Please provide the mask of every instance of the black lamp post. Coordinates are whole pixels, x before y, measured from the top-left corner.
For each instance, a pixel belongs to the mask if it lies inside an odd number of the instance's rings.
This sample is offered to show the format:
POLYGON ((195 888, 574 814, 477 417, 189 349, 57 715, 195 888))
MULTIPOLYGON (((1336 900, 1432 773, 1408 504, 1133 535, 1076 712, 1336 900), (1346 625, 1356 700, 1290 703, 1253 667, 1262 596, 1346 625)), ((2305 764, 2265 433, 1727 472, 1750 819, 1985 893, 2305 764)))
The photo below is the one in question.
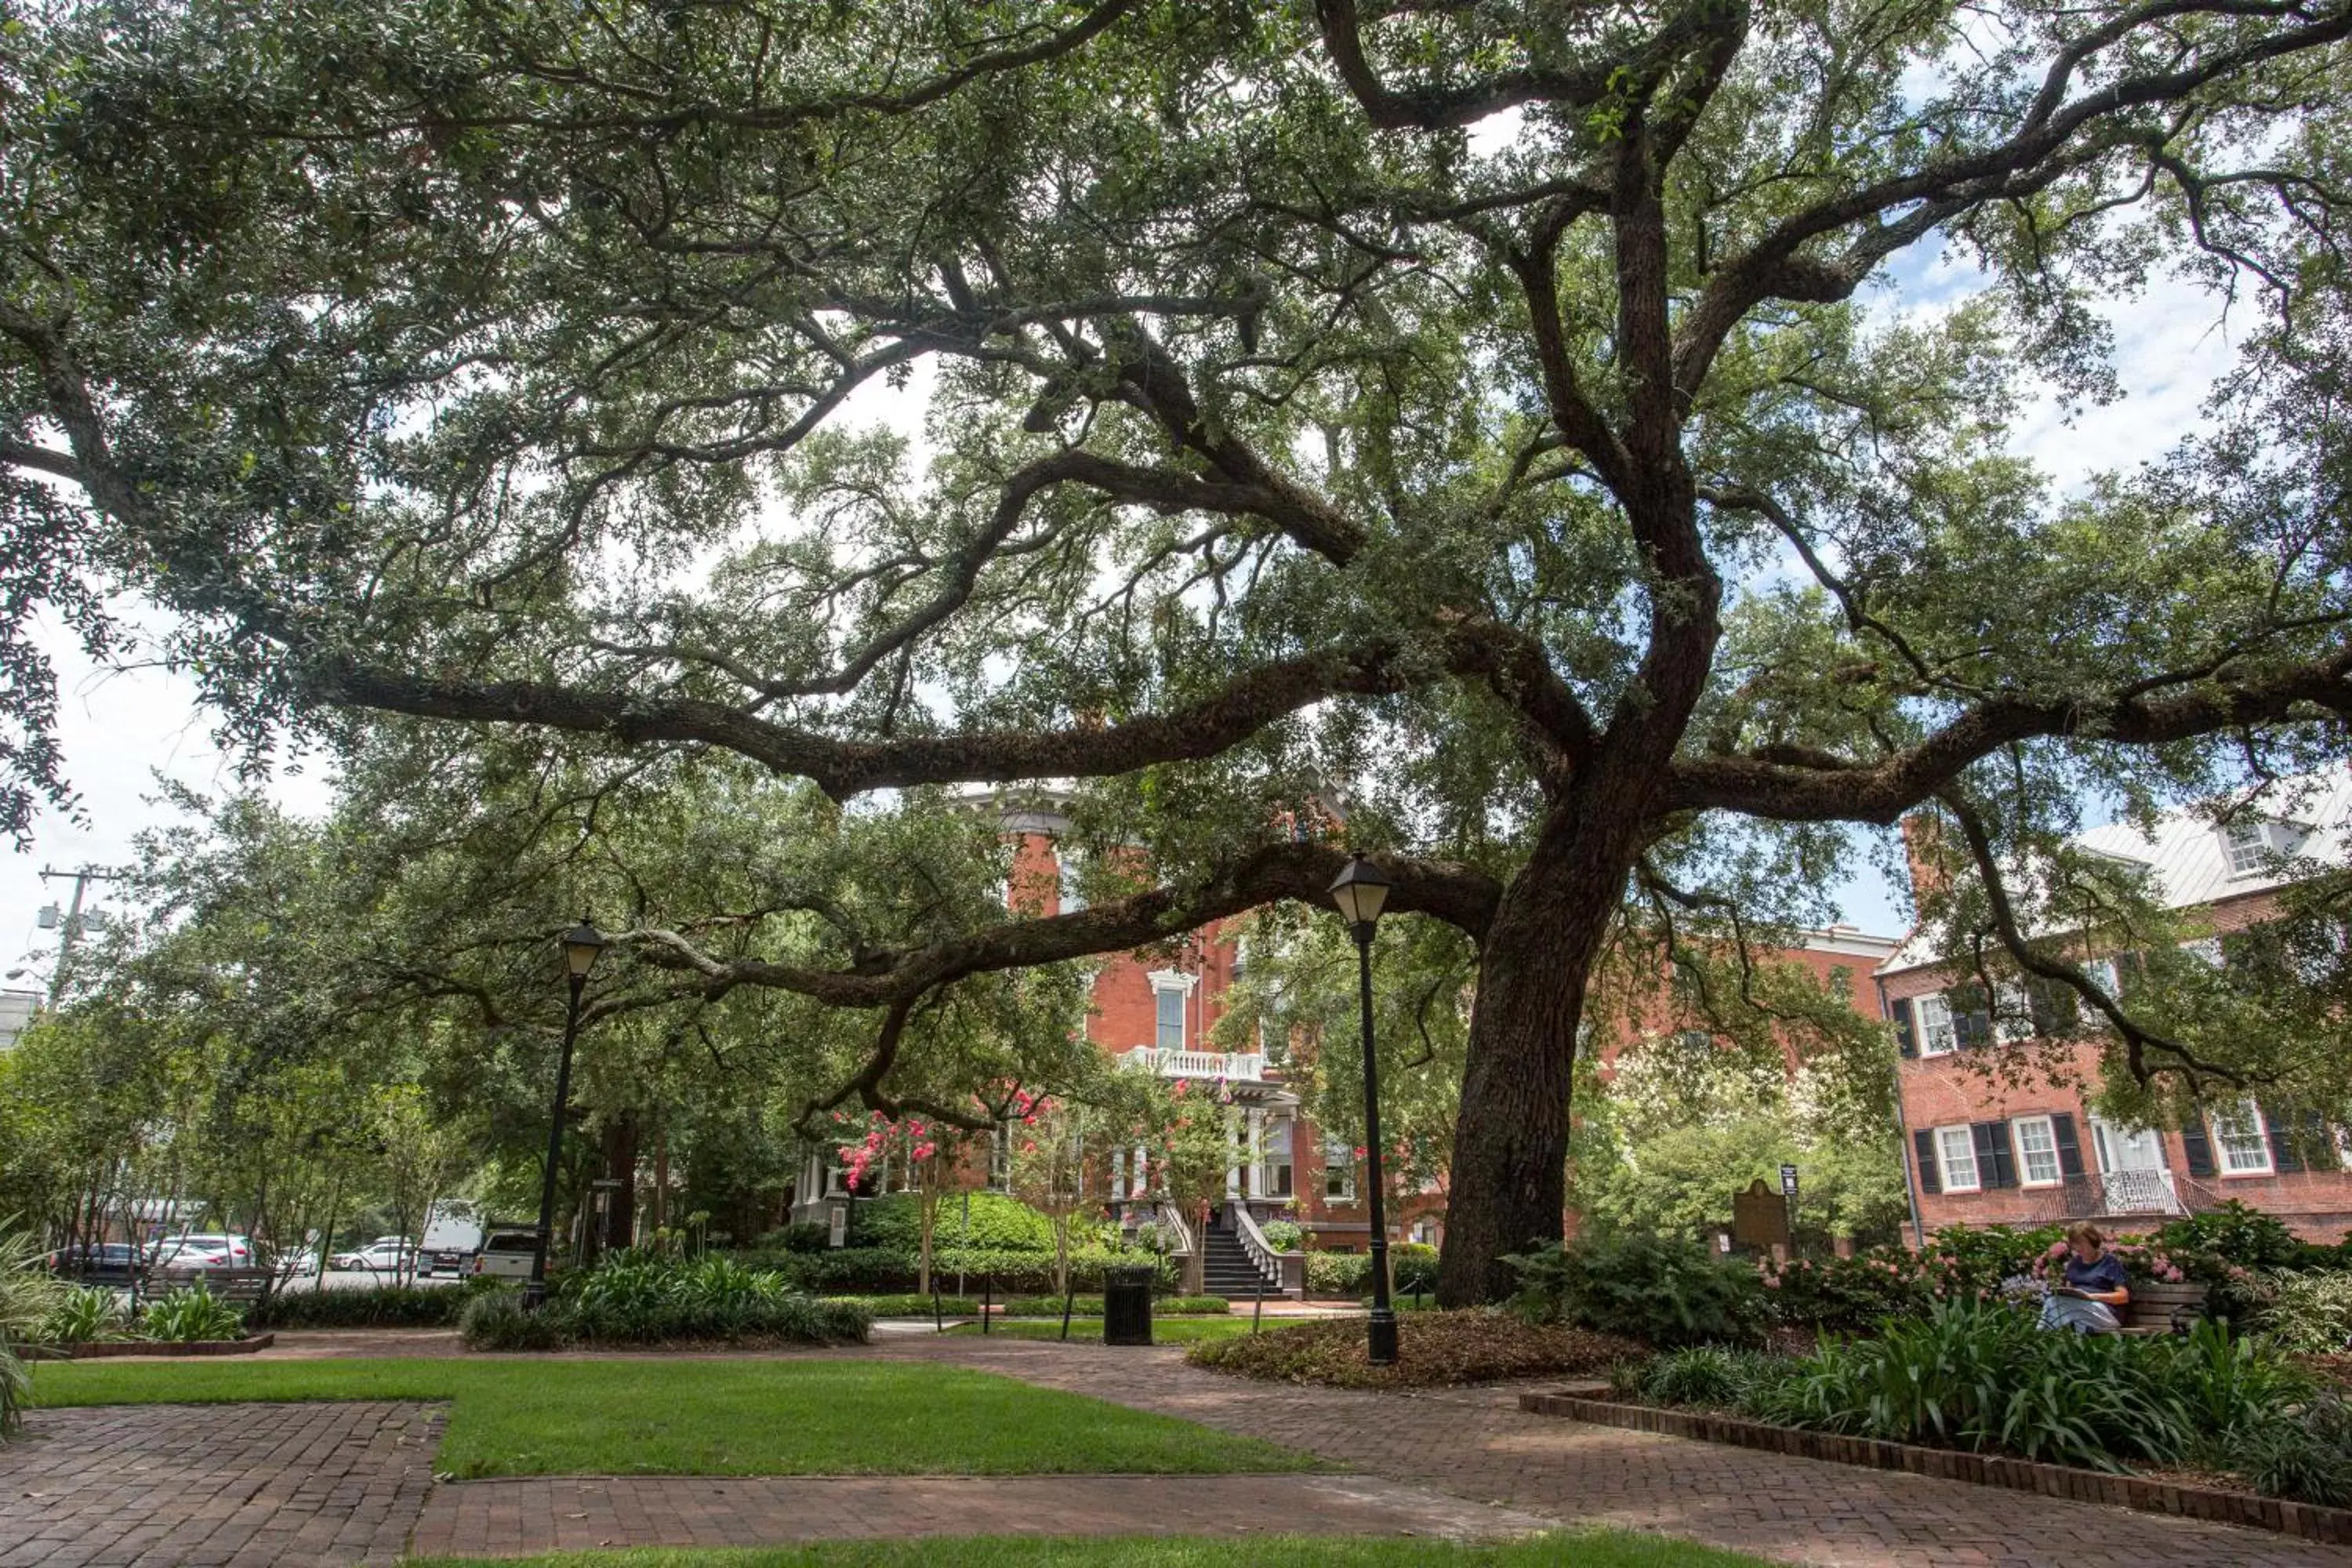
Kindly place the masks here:
POLYGON ((535 1311, 545 1299, 547 1262, 551 1247, 556 1180, 568 1095, 570 1072, 578 1024, 581 1000, 585 982, 607 940, 583 914, 582 921, 560 938, 566 963, 569 996, 553 1101, 532 1268, 524 1293, 524 1309, 535 1311))
POLYGON ((1356 853, 1328 889, 1358 948, 1360 959, 1360 995, 1364 1092, 1373 1303, 1370 1319, 1368 1360, 1373 1365, 1393 1364, 1398 1357, 1397 1326, 1391 1304, 1385 1224, 1381 1139, 1372 1005, 1370 952, 1377 921, 1391 884, 1360 853, 1356 853))

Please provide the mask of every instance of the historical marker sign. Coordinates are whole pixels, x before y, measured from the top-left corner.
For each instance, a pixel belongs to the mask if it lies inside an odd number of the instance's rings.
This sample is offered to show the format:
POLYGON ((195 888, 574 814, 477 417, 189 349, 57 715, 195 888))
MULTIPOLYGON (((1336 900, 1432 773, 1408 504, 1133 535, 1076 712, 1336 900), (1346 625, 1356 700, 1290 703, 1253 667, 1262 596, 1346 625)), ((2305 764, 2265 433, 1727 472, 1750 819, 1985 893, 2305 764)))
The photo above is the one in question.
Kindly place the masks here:
POLYGON ((1747 1191, 1734 1194, 1732 1237, 1739 1245, 1757 1247, 1787 1247, 1789 1240, 1788 1201, 1759 1179, 1752 1183, 1747 1191))
POLYGON ((1782 1163, 1780 1168, 1780 1190, 1783 1195, 1792 1200, 1799 1194, 1799 1177, 1798 1167, 1792 1163, 1782 1163))

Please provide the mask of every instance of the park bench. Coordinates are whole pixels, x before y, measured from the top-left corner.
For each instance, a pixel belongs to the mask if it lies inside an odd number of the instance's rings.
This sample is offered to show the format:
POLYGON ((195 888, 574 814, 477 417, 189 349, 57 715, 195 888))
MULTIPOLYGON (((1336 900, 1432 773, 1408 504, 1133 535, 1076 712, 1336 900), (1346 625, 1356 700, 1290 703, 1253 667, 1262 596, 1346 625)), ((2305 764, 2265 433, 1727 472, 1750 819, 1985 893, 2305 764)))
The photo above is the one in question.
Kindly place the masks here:
POLYGON ((2202 1284, 2147 1283, 2131 1285, 2121 1332, 2129 1335, 2151 1335, 2186 1332, 2202 1316, 2209 1288, 2202 1284))
POLYGON ((150 1268, 143 1277, 142 1293, 151 1297, 173 1289, 201 1286, 219 1300, 247 1306, 260 1302, 268 1293, 272 1276, 268 1268, 150 1268))

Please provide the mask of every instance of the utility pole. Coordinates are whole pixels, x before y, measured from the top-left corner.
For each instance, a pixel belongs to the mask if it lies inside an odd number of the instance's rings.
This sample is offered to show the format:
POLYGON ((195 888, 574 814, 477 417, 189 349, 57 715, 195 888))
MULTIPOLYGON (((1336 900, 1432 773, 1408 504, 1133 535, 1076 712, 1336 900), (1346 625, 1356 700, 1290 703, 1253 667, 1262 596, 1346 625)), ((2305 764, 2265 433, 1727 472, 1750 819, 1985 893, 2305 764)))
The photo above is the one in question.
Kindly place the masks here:
POLYGON ((74 885, 69 906, 62 924, 58 957, 49 989, 48 1004, 53 1009, 58 1003, 69 957, 82 932, 82 915, 87 889, 91 882, 127 880, 128 873, 103 870, 87 865, 74 871, 61 871, 45 868, 38 873, 45 883, 54 879, 71 879, 74 885))

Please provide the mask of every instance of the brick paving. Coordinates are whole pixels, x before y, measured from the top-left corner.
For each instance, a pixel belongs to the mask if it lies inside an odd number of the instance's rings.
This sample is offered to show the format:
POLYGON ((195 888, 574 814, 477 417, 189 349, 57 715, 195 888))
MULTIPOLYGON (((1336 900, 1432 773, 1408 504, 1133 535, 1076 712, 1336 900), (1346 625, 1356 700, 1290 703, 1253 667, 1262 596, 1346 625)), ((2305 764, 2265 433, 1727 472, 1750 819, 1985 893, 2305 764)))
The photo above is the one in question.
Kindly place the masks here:
POLYGON ((353 1402, 275 1405, 152 1405, 37 1410, 28 1415, 26 1441, 0 1449, 0 1568, 268 1568, 396 1562, 431 1486, 430 1460, 441 1426, 438 1407, 414 1403, 353 1402))
POLYGON ((1792 1563, 1853 1568, 2347 1568, 2346 1550, 2258 1531, 2027 1496, 2008 1490, 1599 1426, 1519 1412, 1516 1386, 1401 1395, 1260 1384, 1184 1366, 1179 1352, 957 1339, 895 1343, 879 1353, 942 1359, 1286 1444, 1377 1476, 1403 1479, 1569 1522, 1657 1531, 1792 1563))
MULTIPOLYGON (((1350 1468, 1354 1475, 1150 1478, 551 1478, 431 1485, 429 1458, 440 1418, 435 1406, 388 1402, 36 1410, 26 1443, 0 1450, 0 1567, 272 1568, 394 1562, 404 1549, 509 1554, 573 1545, 731 1544, 937 1533, 1247 1533, 1276 1529, 1373 1534, 1488 1535, 1565 1522, 1659 1531, 1789 1562, 1855 1568, 2345 1568, 2346 1552, 2272 1534, 1527 1415, 1516 1407, 1517 1387, 1392 1395, 1255 1384, 1184 1366, 1178 1352, 979 1339, 908 1337, 831 1354, 945 1361, 1287 1444, 1350 1468)), ((264 1354, 332 1352, 325 1343, 264 1354)))
POLYGON ((971 1535, 1194 1535, 1245 1537, 1273 1533, 1482 1539, 1522 1535, 1549 1528, 1551 1521, 1522 1511, 1496 1508, 1422 1488, 1360 1476, 1239 1475, 1201 1476, 657 1478, 544 1478, 462 1482, 436 1487, 412 1537, 416 1553, 487 1556, 618 1545, 725 1546, 971 1535))

